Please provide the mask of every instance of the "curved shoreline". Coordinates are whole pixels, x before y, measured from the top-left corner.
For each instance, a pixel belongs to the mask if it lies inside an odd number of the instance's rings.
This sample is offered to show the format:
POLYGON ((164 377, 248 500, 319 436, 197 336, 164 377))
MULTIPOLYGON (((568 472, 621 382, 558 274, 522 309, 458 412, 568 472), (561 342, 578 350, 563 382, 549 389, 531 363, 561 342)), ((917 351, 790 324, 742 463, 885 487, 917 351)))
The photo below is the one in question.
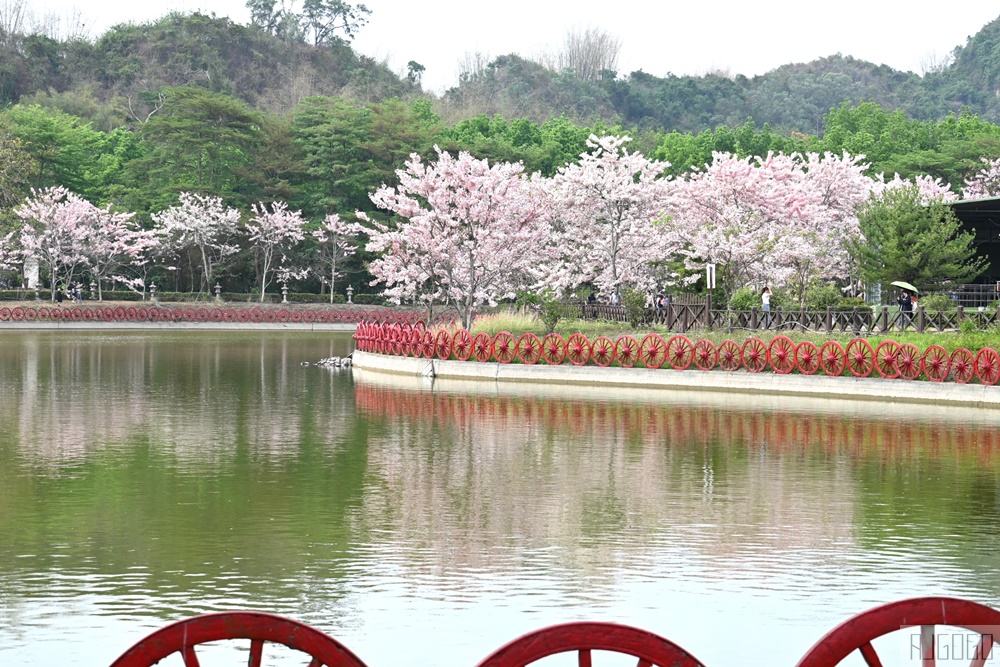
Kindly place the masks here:
POLYGON ((597 387, 628 387, 654 390, 695 391, 796 396, 959 406, 969 408, 1000 409, 1000 386, 891 380, 869 378, 784 375, 770 373, 676 370, 585 366, 504 364, 493 362, 446 361, 384 355, 356 350, 353 355, 353 366, 359 369, 419 377, 470 380, 495 383, 514 382, 547 383, 597 387))

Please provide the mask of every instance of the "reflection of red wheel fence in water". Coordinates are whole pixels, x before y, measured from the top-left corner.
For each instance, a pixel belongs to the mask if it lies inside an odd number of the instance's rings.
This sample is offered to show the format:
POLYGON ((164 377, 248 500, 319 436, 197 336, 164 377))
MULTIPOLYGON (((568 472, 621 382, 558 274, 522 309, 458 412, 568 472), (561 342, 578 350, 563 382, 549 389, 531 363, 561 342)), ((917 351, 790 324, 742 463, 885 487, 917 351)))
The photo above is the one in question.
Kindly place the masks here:
POLYGON ((820 369, 820 354, 819 350, 815 344, 809 341, 805 341, 796 345, 795 352, 795 364, 800 373, 807 375, 813 375, 820 369))
MULTIPOLYGON (((472 342, 472 335, 465 329, 460 329, 453 335, 453 345, 455 358, 462 361, 467 361, 472 354, 473 349, 472 342)), ((414 332, 419 336, 419 331, 423 328, 423 324, 418 322, 414 332)))
POLYGON ((618 363, 625 368, 630 368, 634 367, 639 358, 639 343, 635 338, 629 335, 619 336, 616 342, 616 348, 615 353, 618 363))
POLYGON ((922 355, 919 349, 913 344, 908 343, 901 346, 897 354, 896 361, 896 366, 899 372, 900 376, 908 380, 915 380, 921 373, 921 367, 922 355))
POLYGON ((581 366, 587 363, 591 357, 591 345, 589 339, 581 333, 574 333, 566 340, 566 357, 572 365, 581 366))
POLYGON ((931 345, 924 352, 922 362, 923 373, 932 381, 937 382, 943 381, 948 377, 951 367, 951 357, 944 348, 936 345, 931 345))
POLYGON ((874 369, 875 364, 874 359, 875 357, 873 348, 867 340, 858 338, 854 338, 848 344, 846 350, 846 361, 848 370, 856 377, 868 377, 874 369))
POLYGON ((735 342, 731 340, 726 340, 718 347, 718 364, 724 371, 733 372, 739 370, 742 366, 742 351, 740 346, 735 342))
POLYGON ((875 369, 880 376, 889 379, 894 379, 899 377, 900 373, 898 366, 898 357, 900 349, 900 344, 891 339, 887 339, 880 342, 875 348, 874 359, 875 369))
POLYGON ((955 382, 963 384, 967 383, 975 377, 976 369, 975 359, 971 352, 965 348, 958 348, 951 354, 951 364, 952 374, 955 382))
POLYGON ((560 335, 553 333, 549 333, 544 338, 542 342, 542 357, 548 365, 559 365, 563 363, 566 355, 566 346, 565 341, 560 335))
POLYGON ((533 333, 529 332, 521 335, 518 340, 517 345, 517 356, 520 361, 525 364, 530 365, 536 364, 541 357, 542 349, 542 341, 533 333))
POLYGON ((473 357, 479 362, 488 362, 492 355, 492 338, 487 332, 479 332, 474 336, 472 341, 473 357))
MULTIPOLYGON (((703 667, 702 663, 678 645, 655 634, 634 627, 602 622, 574 622, 544 628, 527 634, 505 645, 480 662, 477 667, 523 667, 558 654, 578 652, 575 661, 563 660, 552 664, 576 664, 580 667, 591 667, 594 651, 614 653, 637 658, 639 667, 703 667)), ((608 660, 609 664, 616 664, 615 660, 608 660)))
POLYGON ((651 333, 644 336, 640 344, 639 353, 639 357, 642 361, 645 367, 652 369, 657 369, 661 368, 667 357, 666 352, 666 343, 659 334, 651 333))
POLYGON ((741 351, 744 366, 751 372, 757 373, 762 371, 767 366, 767 346, 763 341, 757 338, 749 338, 744 344, 741 351))
POLYGON ((615 343, 609 338, 605 336, 598 336, 593 342, 591 348, 592 350, 591 357, 597 366, 605 367, 609 366, 615 359, 615 343))
MULTIPOLYGON (((797 667, 835 667, 858 650, 862 659, 855 662, 875 666, 883 664, 872 643, 877 639, 898 631, 906 633, 900 639, 913 649, 919 649, 921 664, 931 667, 935 665, 936 648, 935 625, 959 628, 979 634, 979 638, 961 635, 963 657, 974 656, 971 665, 981 667, 992 652, 994 643, 1000 641, 996 629, 1000 624, 1000 611, 970 601, 954 598, 928 597, 900 601, 880 606, 852 617, 829 632, 816 643, 799 662, 797 667)), ((950 631, 946 635, 953 638, 957 633, 950 631)))
POLYGON ((976 355, 975 360, 977 377, 985 385, 995 385, 1000 379, 1000 356, 996 351, 991 348, 982 348, 976 355))
POLYGON ((508 364, 514 359, 517 353, 516 339, 508 331, 500 331, 494 337, 492 343, 492 356, 498 363, 508 364))
POLYGON ((768 362, 773 370, 779 374, 788 374, 795 368, 795 345, 787 336, 779 335, 773 338, 768 348, 768 362))
POLYGON ((718 363, 719 353, 717 348, 714 343, 706 339, 700 339, 694 345, 694 362, 697 368, 704 371, 713 370, 718 363))
POLYGON ((846 363, 846 354, 842 346, 838 343, 834 341, 825 341, 820 348, 820 365, 824 373, 829 376, 839 376, 843 373, 846 363))
POLYGON ((681 335, 674 335, 666 344, 665 354, 672 368, 676 370, 686 370, 690 365, 694 358, 694 347, 690 340, 685 336, 681 335))

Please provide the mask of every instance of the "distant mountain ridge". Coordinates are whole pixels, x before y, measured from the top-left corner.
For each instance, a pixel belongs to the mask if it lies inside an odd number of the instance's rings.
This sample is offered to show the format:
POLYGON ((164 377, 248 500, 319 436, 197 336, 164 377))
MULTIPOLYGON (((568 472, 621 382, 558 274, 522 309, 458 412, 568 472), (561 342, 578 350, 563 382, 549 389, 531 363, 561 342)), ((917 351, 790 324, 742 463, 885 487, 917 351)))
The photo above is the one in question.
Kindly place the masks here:
MULTIPOLYGON (((1000 123, 1000 17, 955 49, 952 63, 923 76, 837 54, 802 64, 788 64, 760 76, 655 76, 638 70, 623 77, 607 71, 592 79, 554 70, 516 55, 500 56, 434 101, 436 109, 448 123, 482 114, 543 121, 561 116, 586 125, 599 120, 641 130, 697 132, 723 125, 736 127, 750 119, 784 133, 821 134, 823 118, 832 107, 869 101, 919 120, 938 120, 965 109, 991 122, 1000 123)), ((339 96, 365 102, 430 96, 420 89, 418 77, 396 75, 385 64, 355 53, 348 42, 336 41, 319 47, 283 40, 256 28, 205 15, 172 13, 146 25, 117 25, 93 42, 58 42, 47 37, 0 34, 0 104, 59 97, 61 106, 112 106, 119 111, 104 119, 109 127, 137 120, 154 108, 158 90, 166 86, 195 85, 236 96, 255 108, 282 114, 309 95, 339 96)))

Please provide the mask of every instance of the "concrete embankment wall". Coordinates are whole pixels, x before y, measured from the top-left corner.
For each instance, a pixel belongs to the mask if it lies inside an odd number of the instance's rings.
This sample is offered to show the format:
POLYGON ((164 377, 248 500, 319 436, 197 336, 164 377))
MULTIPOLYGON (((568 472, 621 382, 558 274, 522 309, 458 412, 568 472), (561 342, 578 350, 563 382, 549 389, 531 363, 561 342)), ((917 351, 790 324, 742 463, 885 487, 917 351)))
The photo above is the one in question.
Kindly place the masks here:
POLYGON ((767 372, 762 373, 714 371, 652 369, 561 365, 557 366, 431 360, 355 351, 352 364, 360 369, 413 376, 494 382, 549 383, 596 387, 628 387, 653 389, 798 396, 821 398, 842 398, 983 408, 1000 409, 1000 386, 991 386, 896 379, 786 375, 767 372))

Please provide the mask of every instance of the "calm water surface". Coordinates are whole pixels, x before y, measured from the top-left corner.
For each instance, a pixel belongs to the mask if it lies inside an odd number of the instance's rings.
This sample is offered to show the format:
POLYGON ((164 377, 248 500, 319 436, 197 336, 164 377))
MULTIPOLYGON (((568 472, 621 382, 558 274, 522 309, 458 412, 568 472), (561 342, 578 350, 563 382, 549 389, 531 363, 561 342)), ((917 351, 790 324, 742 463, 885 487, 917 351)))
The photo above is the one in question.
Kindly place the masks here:
MULTIPOLYGON (((272 333, 2 333, 0 343, 0 665, 105 665, 152 629, 196 613, 242 608, 280 612, 339 638, 372 667, 406 665, 472 666, 494 649, 526 631, 568 620, 608 620, 640 626, 675 640, 708 665, 792 665, 821 635, 848 616, 880 603, 914 595, 954 594, 1000 608, 1000 413, 854 402, 730 397, 721 395, 446 383, 300 365, 351 350, 349 335, 272 333)), ((277 654, 269 664, 300 664, 277 654)))

